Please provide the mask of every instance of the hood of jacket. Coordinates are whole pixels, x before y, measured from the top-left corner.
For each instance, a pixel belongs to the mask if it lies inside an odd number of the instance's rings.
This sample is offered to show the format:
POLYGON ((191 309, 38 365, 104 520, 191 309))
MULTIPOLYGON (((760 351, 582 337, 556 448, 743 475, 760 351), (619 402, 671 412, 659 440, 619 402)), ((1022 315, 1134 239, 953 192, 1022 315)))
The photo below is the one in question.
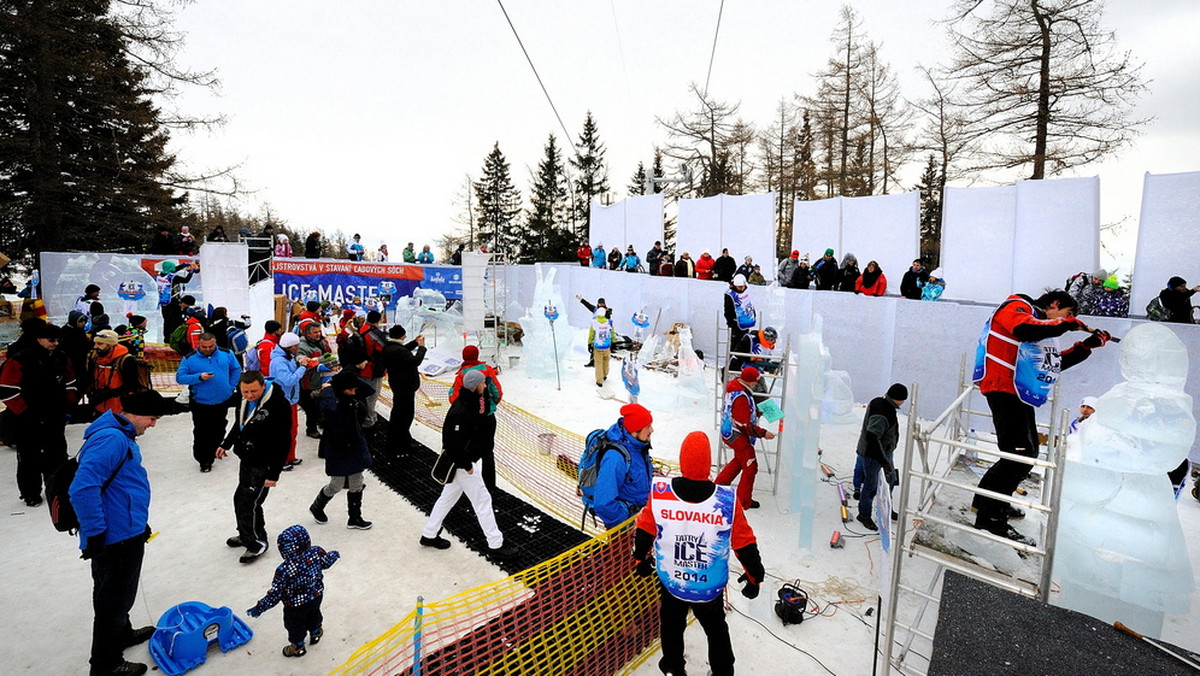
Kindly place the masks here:
POLYGON ((292 525, 280 533, 277 539, 278 549, 283 559, 290 560, 297 558, 308 550, 311 546, 311 540, 310 535, 304 527, 299 525, 292 525))

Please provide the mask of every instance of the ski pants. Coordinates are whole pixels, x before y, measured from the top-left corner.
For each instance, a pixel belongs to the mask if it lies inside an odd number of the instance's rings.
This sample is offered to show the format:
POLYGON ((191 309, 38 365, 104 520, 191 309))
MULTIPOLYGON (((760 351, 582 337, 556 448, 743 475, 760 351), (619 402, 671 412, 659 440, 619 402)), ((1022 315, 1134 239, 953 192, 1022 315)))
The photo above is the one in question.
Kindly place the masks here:
MULTIPOLYGON (((998 392, 984 394, 992 413, 998 446, 1001 451, 1033 458, 1037 456, 1039 449, 1034 408, 1023 402, 1014 394, 998 392)), ((999 459, 981 478, 977 487, 1010 496, 1033 469, 1031 465, 1006 459, 999 459)), ((977 525, 1005 522, 1007 503, 990 497, 975 495, 972 505, 977 509, 977 525)))
POLYGON ((737 498, 743 509, 749 508, 753 498, 753 487, 758 468, 755 451, 750 437, 745 434, 740 434, 731 441, 722 440, 725 444, 733 449, 734 456, 717 475, 715 483, 722 485, 730 485, 738 475, 742 475, 736 490, 737 498))
POLYGON ((665 673, 685 674, 684 638, 689 608, 705 632, 708 643, 708 658, 712 676, 732 676, 734 672, 734 657, 723 605, 723 595, 704 603, 683 601, 671 595, 660 583, 660 624, 662 656, 659 662, 659 669, 665 673))

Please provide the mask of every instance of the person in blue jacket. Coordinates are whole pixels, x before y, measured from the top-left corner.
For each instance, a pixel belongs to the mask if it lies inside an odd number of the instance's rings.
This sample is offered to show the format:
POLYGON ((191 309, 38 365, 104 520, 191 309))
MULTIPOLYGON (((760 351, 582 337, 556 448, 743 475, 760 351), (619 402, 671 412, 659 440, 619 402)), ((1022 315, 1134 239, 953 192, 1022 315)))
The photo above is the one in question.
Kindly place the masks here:
POLYGON ((151 495, 150 485, 136 438, 143 434, 168 412, 168 403, 156 391, 146 390, 121 396, 122 413, 106 412, 86 429, 77 472, 69 490, 70 500, 78 518, 82 559, 89 560, 94 585, 92 598, 94 614, 90 663, 90 674, 145 674, 148 665, 124 661, 123 649, 147 641, 155 631, 154 625, 133 629, 129 616, 139 585, 145 543, 149 537, 148 512, 151 495))
POLYGON ((607 264, 607 254, 606 254, 602 243, 598 243, 592 250, 592 268, 604 269, 607 264))
POLYGON ((649 410, 638 403, 624 405, 620 410, 622 417, 605 432, 607 441, 622 448, 625 453, 609 449, 601 458, 593 495, 592 509, 608 528, 615 527, 640 511, 646 504, 649 497, 652 469, 649 453, 653 419, 649 410))
POLYGON ((197 350, 182 360, 176 374, 176 382, 189 387, 189 405, 193 426, 193 456, 202 472, 210 472, 215 458, 215 453, 225 435, 227 427, 227 413, 236 390, 242 370, 235 356, 230 351, 218 349, 215 334, 206 332, 199 336, 197 350))
POLYGON ((291 409, 290 441, 288 458, 284 470, 288 471, 303 462, 296 457, 295 451, 298 428, 298 412, 300 393, 300 384, 310 368, 314 368, 319 364, 318 360, 297 355, 300 339, 295 333, 284 333, 277 345, 271 350, 270 369, 270 378, 280 389, 291 409))

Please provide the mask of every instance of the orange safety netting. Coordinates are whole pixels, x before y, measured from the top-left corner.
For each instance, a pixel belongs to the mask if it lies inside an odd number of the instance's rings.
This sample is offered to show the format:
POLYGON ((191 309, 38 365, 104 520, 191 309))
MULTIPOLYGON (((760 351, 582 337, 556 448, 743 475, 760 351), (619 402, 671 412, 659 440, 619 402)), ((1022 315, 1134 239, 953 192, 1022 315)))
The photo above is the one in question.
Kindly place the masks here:
MULTIPOLYGON (((428 603, 418 600, 416 608, 381 636, 362 646, 334 673, 341 674, 618 674, 631 673, 658 648, 658 591, 654 578, 639 578, 633 574, 631 522, 607 532, 589 517, 583 527, 594 538, 560 555, 503 580, 473 589, 442 601, 428 603)), ((498 473, 523 492, 526 499, 578 528, 583 510, 576 489, 576 466, 583 450, 584 438, 504 401, 497 410, 496 463, 498 473)), ((440 430, 448 405, 449 384, 425 379, 417 395, 416 420, 440 430)), ((390 406, 390 392, 386 387, 380 398, 390 406)))

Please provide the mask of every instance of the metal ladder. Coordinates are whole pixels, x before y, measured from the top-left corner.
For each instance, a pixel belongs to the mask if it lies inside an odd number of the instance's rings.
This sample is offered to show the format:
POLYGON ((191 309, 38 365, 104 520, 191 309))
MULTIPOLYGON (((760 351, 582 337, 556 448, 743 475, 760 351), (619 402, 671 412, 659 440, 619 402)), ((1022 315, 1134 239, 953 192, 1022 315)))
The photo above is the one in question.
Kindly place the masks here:
POLYGON ((1047 431, 1046 449, 1033 459, 999 451, 995 446, 980 445, 971 438, 971 418, 991 418, 989 411, 972 408, 971 399, 977 388, 967 377, 965 356, 960 369, 961 392, 951 405, 931 423, 922 425, 918 418, 919 385, 912 385, 905 443, 905 457, 893 551, 883 651, 884 673, 926 674, 933 644, 933 627, 940 598, 943 572, 949 570, 1046 603, 1049 597, 1062 484, 1062 468, 1065 457, 1068 411, 1060 410, 1057 384, 1050 399, 1050 425, 1038 423, 1038 429, 1047 431), (984 495, 1047 517, 1036 546, 1019 543, 931 513, 942 488, 949 486, 977 495, 984 495), (966 533, 1012 549, 1037 561, 1036 581, 1024 580, 918 543, 917 534, 927 523, 966 533), (968 484, 956 480, 951 474, 961 455, 977 454, 1018 461, 1033 466, 1032 472, 1042 472, 1042 494, 1036 502, 1018 495, 1010 496, 979 489, 975 480, 968 484), (932 578, 922 583, 919 570, 906 571, 914 558, 935 564, 932 578), (898 607, 916 608, 910 617, 899 618, 898 607))

